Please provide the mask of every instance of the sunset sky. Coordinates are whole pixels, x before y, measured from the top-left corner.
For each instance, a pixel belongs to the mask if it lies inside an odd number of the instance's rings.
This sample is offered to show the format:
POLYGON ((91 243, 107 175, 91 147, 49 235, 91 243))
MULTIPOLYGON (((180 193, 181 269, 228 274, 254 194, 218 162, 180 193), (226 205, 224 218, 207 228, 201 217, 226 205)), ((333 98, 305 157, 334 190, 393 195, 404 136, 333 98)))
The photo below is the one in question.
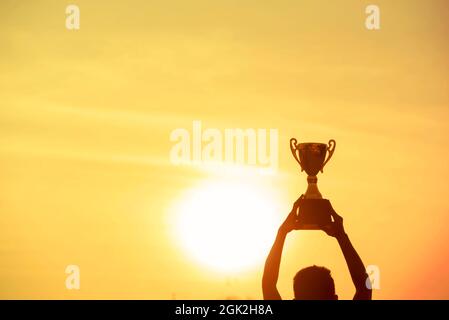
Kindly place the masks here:
MULTIPOLYGON (((416 1, 374 1, 380 7, 381 29, 372 31, 365 29, 365 8, 371 1, 286 1, 225 0, 209 1, 23 1, 1 0, 0 5, 0 298, 101 299, 262 299, 261 280, 264 260, 279 226, 300 194, 307 189, 306 177, 290 153, 289 140, 326 142, 336 139, 335 153, 318 178, 320 191, 344 218, 345 228, 365 264, 379 266, 382 286, 372 294, 374 299, 449 299, 449 187, 449 4, 444 0, 416 1), (253 167, 210 167, 172 164, 170 134, 181 127, 191 132, 194 120, 201 121, 203 128, 277 129, 279 134, 278 170, 266 172, 253 167), (72 3, 80 7, 80 30, 65 29, 65 7, 72 3), (65 266, 79 265, 81 276, 81 290, 67 290, 65 266), (217 254, 215 248, 230 251, 230 257, 217 254)), ((299 269, 313 264, 327 266, 332 272, 340 299, 351 299, 355 290, 336 240, 319 231, 298 231, 289 235, 284 252, 278 286, 283 299, 293 299, 292 278, 299 269)))

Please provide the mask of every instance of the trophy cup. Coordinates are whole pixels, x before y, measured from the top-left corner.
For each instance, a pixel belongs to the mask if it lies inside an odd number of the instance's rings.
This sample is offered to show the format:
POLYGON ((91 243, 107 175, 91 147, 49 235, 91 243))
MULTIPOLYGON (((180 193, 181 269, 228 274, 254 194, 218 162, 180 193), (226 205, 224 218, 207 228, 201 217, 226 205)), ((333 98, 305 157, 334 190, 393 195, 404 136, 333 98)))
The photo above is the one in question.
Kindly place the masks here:
POLYGON ((323 198, 317 187, 317 175, 320 171, 323 172, 323 168, 331 158, 335 149, 336 144, 335 140, 330 140, 328 145, 321 143, 300 143, 294 138, 290 138, 290 148, 294 157, 301 167, 301 172, 305 171, 308 175, 307 179, 308 183, 308 187, 301 202, 298 214, 298 221, 299 219, 298 229, 315 230, 324 228, 332 222, 331 216, 332 208, 329 200, 323 198), (325 156, 328 151, 328 157, 325 156))

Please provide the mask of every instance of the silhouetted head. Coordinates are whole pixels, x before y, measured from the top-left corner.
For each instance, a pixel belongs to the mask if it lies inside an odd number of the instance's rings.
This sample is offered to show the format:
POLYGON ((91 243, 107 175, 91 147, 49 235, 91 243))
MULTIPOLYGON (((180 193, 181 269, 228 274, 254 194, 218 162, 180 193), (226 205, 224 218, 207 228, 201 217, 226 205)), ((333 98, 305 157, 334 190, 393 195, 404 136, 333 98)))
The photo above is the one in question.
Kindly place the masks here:
POLYGON ((335 287, 333 277, 332 279, 330 270, 324 267, 319 267, 314 265, 301 270, 294 276, 294 292, 296 300, 336 300, 339 298, 335 293, 335 287))

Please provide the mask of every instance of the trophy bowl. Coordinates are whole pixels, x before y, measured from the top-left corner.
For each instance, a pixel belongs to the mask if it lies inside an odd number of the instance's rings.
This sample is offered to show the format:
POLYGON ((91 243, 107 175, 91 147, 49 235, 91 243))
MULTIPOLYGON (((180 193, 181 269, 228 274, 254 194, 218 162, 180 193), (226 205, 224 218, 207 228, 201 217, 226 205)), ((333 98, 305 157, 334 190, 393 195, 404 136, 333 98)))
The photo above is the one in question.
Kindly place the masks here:
POLYGON ((310 176, 316 176, 323 168, 327 151, 328 145, 321 143, 301 143, 297 145, 298 154, 300 161, 302 170, 306 172, 310 176))

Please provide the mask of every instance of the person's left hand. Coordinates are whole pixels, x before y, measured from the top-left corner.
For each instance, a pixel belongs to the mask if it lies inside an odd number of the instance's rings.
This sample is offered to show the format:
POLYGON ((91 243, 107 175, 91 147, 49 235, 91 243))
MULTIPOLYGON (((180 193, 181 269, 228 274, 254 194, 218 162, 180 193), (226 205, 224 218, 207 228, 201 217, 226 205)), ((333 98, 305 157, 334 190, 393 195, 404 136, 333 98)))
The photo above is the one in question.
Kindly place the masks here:
POLYGON ((279 229, 279 231, 284 233, 286 234, 293 230, 297 229, 298 227, 298 209, 300 201, 305 196, 301 195, 294 203, 291 211, 285 220, 282 224, 279 229))

